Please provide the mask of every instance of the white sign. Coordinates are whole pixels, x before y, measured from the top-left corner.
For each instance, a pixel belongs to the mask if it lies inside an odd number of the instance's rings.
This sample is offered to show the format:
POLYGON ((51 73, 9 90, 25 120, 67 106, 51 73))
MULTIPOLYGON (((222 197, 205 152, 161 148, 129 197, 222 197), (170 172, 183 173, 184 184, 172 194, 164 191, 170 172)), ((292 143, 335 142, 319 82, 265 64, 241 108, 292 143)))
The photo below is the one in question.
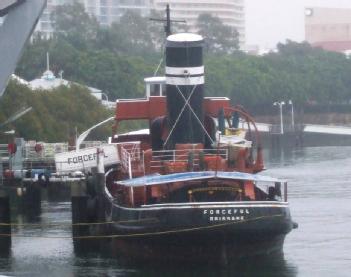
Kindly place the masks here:
POLYGON ((207 216, 209 221, 211 222, 224 221, 242 221, 246 220, 246 218, 250 213, 249 209, 240 208, 233 208, 229 209, 223 208, 225 209, 207 209, 203 210, 203 215, 207 216))
MULTIPOLYGON (((56 171, 61 174, 70 172, 90 170, 92 168, 97 166, 97 152, 98 148, 94 147, 89 148, 85 148, 78 151, 73 151, 56 154, 55 157, 56 171)), ((104 153, 104 165, 106 166, 119 163, 120 159, 116 145, 103 145, 99 147, 104 153)))

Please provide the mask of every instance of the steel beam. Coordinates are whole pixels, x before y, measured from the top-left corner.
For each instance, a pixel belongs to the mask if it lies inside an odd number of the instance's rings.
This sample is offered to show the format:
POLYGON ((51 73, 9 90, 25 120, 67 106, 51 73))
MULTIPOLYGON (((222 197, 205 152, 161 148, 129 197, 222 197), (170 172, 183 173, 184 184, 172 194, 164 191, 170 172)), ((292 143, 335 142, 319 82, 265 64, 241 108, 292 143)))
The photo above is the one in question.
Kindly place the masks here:
POLYGON ((1 0, 0 5, 0 16, 3 16, 7 14, 11 8, 13 8, 18 5, 24 2, 26 0, 1 0))
POLYGON ((7 10, 7 15, 4 19, 2 26, 0 26, 0 98, 2 95, 6 87, 9 78, 16 68, 17 63, 21 56, 24 46, 34 30, 36 24, 44 9, 46 4, 46 0, 30 0, 22 1, 6 0, 8 5, 2 7, 7 10))

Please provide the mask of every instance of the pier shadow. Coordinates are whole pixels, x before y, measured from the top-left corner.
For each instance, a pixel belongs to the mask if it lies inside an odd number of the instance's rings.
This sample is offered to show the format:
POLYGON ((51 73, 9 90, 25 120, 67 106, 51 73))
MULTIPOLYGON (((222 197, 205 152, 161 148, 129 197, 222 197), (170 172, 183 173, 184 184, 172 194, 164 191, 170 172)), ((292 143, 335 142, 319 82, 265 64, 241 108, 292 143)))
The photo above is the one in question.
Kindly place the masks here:
POLYGON ((10 250, 9 253, 3 254, 5 253, 1 253, 0 256, 0 275, 3 276, 12 276, 11 273, 12 271, 13 273, 12 262, 12 253, 10 250))
POLYGON ((49 202, 63 202, 70 201, 71 196, 71 192, 70 185, 66 183, 62 182, 52 182, 47 185, 45 190, 46 194, 46 197, 49 202))

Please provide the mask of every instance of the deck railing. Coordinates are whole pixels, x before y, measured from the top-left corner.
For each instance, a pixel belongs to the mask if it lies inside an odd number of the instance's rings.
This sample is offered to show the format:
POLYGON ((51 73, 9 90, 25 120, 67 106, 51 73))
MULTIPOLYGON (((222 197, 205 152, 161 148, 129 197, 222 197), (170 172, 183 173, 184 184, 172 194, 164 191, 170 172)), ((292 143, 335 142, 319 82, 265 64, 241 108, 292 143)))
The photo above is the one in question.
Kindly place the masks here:
POLYGON ((205 162, 212 158, 213 158, 214 163, 218 163, 218 168, 220 168, 220 165, 217 159, 219 157, 225 160, 229 159, 228 158, 228 149, 183 149, 179 150, 171 150, 153 151, 152 156, 150 163, 150 169, 153 171, 157 171, 162 172, 169 164, 173 167, 175 171, 192 171, 203 170, 205 166, 205 162), (176 168, 178 164, 179 168, 176 168))
MULTIPOLYGON (((133 178, 133 175, 143 175, 152 172, 158 172, 160 173, 165 172, 165 169, 171 167, 176 171, 195 171, 204 169, 204 165, 200 163, 210 160, 213 156, 212 162, 217 164, 217 158, 220 157, 222 161, 228 159, 228 149, 192 149, 170 150, 152 151, 152 155, 151 157, 145 154, 147 152, 141 151, 140 142, 131 142, 129 143, 119 143, 121 165, 124 171, 128 173, 129 178, 133 178)), ((218 168, 220 168, 220 162, 218 158, 218 168)))
POLYGON ((141 157, 142 155, 140 147, 140 142, 130 142, 128 143, 122 143, 118 144, 120 147, 120 154, 121 164, 124 169, 124 170, 128 172, 129 178, 133 178, 133 164, 137 163, 139 167, 142 160, 141 157))

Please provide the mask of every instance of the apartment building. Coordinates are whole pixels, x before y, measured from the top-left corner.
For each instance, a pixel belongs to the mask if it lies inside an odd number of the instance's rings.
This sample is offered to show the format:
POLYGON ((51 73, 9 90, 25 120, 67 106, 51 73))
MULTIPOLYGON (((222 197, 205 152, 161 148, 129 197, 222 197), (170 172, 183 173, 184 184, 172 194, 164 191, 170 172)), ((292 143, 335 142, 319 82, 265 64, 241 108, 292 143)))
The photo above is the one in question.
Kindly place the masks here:
POLYGON ((52 11, 54 11, 57 6, 67 4, 73 2, 70 0, 47 0, 47 5, 43 12, 43 13, 36 27, 35 32, 39 32, 48 39, 50 37, 53 31, 51 16, 52 11))
POLYGON ((167 4, 170 4, 172 18, 185 20, 188 26, 190 31, 196 31, 196 22, 199 15, 203 13, 208 13, 219 18, 225 24, 237 29, 239 33, 239 41, 242 48, 245 44, 245 0, 151 0, 151 4, 153 5, 154 9, 159 11, 164 10, 167 4))
MULTIPOLYGON (((104 25, 108 25, 117 20, 128 10, 136 12, 143 16, 148 16, 151 10, 164 11, 167 4, 170 4, 171 10, 171 15, 173 19, 184 19, 190 31, 196 32, 196 22, 199 15, 203 13, 209 13, 220 18, 223 23, 237 29, 239 33, 239 41, 241 49, 245 44, 245 0, 157 0, 74 0, 83 4, 87 13, 96 17, 100 24, 104 25)), ((37 26, 36 31, 39 31, 48 37, 52 34, 52 27, 50 15, 53 10, 58 6, 68 3, 72 3, 73 0, 48 0, 46 8, 37 26)))
MULTIPOLYGON (((118 20, 127 10, 130 10, 138 13, 143 16, 148 16, 151 9, 150 0, 75 0, 83 5, 87 13, 96 17, 100 24, 105 25, 109 25, 113 22, 118 20)), ((53 30, 52 28, 52 24, 50 15, 55 8, 60 5, 72 3, 73 0, 47 0, 47 6, 42 15, 35 30, 40 32, 47 37, 51 35, 53 30)))
POLYGON ((143 16, 148 16, 150 13, 150 0, 80 0, 89 14, 96 16, 99 22, 104 25, 109 25, 113 22, 118 21, 121 16, 127 11, 132 11, 137 13, 143 16))

